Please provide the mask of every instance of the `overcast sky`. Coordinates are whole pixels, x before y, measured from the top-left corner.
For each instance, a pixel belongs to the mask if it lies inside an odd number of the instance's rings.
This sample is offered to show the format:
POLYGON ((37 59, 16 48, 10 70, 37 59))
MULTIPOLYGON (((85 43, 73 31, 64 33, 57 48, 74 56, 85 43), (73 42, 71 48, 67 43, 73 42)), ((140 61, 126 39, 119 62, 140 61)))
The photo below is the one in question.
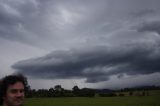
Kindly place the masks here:
POLYGON ((26 75, 32 88, 36 89, 41 88, 50 88, 57 84, 61 84, 65 88, 69 89, 76 85, 80 87, 103 88, 120 88, 147 85, 160 85, 160 9, 160 0, 0 0, 0 79, 6 75, 18 72, 22 73, 26 75))

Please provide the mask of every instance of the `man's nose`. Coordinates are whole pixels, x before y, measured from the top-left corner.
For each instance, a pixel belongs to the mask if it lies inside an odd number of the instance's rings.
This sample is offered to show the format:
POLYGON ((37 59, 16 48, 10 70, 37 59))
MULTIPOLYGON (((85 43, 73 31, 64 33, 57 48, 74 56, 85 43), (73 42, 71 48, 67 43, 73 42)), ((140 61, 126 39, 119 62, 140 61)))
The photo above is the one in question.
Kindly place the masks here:
POLYGON ((16 93, 16 96, 19 97, 23 96, 23 93, 19 91, 19 92, 16 93))

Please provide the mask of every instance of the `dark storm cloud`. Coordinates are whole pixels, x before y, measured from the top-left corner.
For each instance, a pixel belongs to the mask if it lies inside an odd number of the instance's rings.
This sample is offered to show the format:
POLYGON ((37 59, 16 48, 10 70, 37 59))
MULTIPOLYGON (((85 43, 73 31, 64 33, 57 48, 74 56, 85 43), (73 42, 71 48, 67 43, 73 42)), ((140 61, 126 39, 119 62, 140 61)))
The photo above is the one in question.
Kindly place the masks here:
MULTIPOLYGON (((38 0, 20 0, 22 1, 16 0, 13 1, 9 0, 1 0, 0 3, 0 38, 6 39, 12 41, 14 41, 22 43, 33 46, 40 47, 44 48, 43 47, 45 43, 43 45, 38 42, 43 42, 46 40, 49 42, 48 36, 52 35, 48 32, 48 27, 43 24, 48 22, 47 21, 46 17, 49 17, 48 14, 50 14, 51 6, 49 6, 49 1, 44 2, 44 3, 38 0), (44 36, 45 34, 45 38, 44 36)), ((57 6, 53 6, 57 3, 52 2, 52 6, 55 7, 57 6)), ((57 13, 55 12, 54 12, 55 14, 57 13)), ((56 9, 55 10, 56 12, 56 9)), ((53 36, 53 33, 52 34, 53 36)))
MULTIPOLYGON (((159 36, 155 36, 155 33, 149 33, 154 32, 160 34, 160 21, 154 21, 159 19, 160 1, 158 0, 117 0, 100 0, 102 1, 94 0, 0 0, 0 38, 4 38, 10 41, 16 41, 31 46, 43 48, 48 52, 55 51, 45 56, 21 61, 20 61, 13 65, 12 67, 17 70, 30 76, 42 78, 60 79, 77 78, 86 78, 86 82, 97 82, 109 80, 110 76, 115 75, 119 78, 123 77, 124 74, 132 75, 141 74, 148 74, 156 72, 159 72, 160 68, 158 64, 160 61, 160 43, 159 36), (96 46, 98 45, 105 45, 103 46, 96 46), (132 29, 134 25, 134 30, 132 29), (76 48, 78 49, 71 49, 76 48), (63 51, 56 51, 61 50, 63 51)), ((32 53, 34 51, 28 51, 32 53)))
POLYGON ((13 14, 7 13, 4 9, 2 5, 4 4, 0 4, 0 21, 1 25, 12 25, 17 22, 18 22, 19 17, 13 14))
POLYGON ((69 48, 74 45, 79 45, 84 43, 85 40, 87 43, 91 43, 96 42, 97 44, 101 43, 101 38, 105 38, 109 33, 114 32, 122 27, 124 21, 130 21, 128 19, 132 13, 138 16, 144 16, 148 14, 157 13, 157 10, 159 10, 159 1, 155 0, 149 1, 151 0, 140 0, 142 1, 136 0, 121 0, 117 1, 107 0, 101 0, 100 2, 96 0, 71 0, 67 1, 63 0, 59 1, 60 0, 13 0, 15 1, 9 0, 0 0, 0 37, 8 40, 15 41, 42 48, 44 49, 48 48, 53 50, 53 48, 64 48, 64 44, 69 48), (55 45, 54 47, 50 47, 51 45, 55 45), (80 38, 82 40, 76 40, 80 38))
POLYGON ((28 1, 6 1, 8 0, 4 1, 3 0, 1 1, 0 2, 0 38, 3 38, 12 41, 17 41, 23 43, 32 44, 32 39, 33 39, 36 37, 34 37, 32 32, 25 28, 25 22, 27 22, 29 21, 25 19, 29 18, 26 16, 30 15, 28 13, 27 11, 33 12, 34 12, 33 7, 30 2, 31 1, 26 2, 28 1), (26 11, 23 10, 28 10, 26 11), (31 37, 32 35, 32 38, 31 37))
POLYGON ((160 21, 154 21, 152 22, 146 22, 141 25, 138 29, 138 31, 143 32, 154 32, 160 35, 160 21))
POLYGON ((133 12, 132 11, 131 16, 140 17, 148 16, 156 14, 156 11, 152 9, 145 9, 147 10, 142 10, 138 12, 133 12))
MULTIPOLYGON (((46 1, 40 0, 20 0, 22 1, 17 0, 13 1, 9 0, 3 0, 1 1, 0 2, 0 37, 11 41, 15 41, 20 42, 25 44, 47 49, 51 45, 55 45, 62 46, 63 48, 63 44, 60 44, 59 41, 63 40, 64 45, 66 45, 65 43, 69 44, 76 41, 73 40, 78 36, 77 33, 82 32, 87 32, 82 29, 86 26, 84 25, 90 25, 85 27, 88 27, 93 26, 92 21, 91 21, 87 24, 82 25, 78 25, 80 20, 84 15, 84 20, 84 22, 80 22, 81 23, 85 23, 88 19, 91 20, 90 16, 88 13, 94 14, 95 13, 90 11, 94 10, 93 11, 99 8, 97 5, 98 8, 95 8, 97 3, 99 4, 103 4, 103 3, 95 1, 92 2, 93 4, 90 3, 90 1, 85 1, 85 3, 80 1, 70 0, 69 2, 64 0, 58 1, 60 0, 44 0, 46 1), (81 26, 80 28, 77 26, 81 26)), ((51 47, 54 48, 56 47, 51 47)))
POLYGON ((148 48, 146 44, 146 46, 142 44, 143 45, 134 46, 132 45, 119 48, 120 47, 110 48, 104 46, 94 47, 79 50, 75 49, 73 49, 70 51, 59 51, 51 53, 43 57, 21 61, 13 65, 13 68, 18 70, 21 72, 34 77, 57 79, 74 78, 86 78, 87 83, 88 82, 96 82, 108 80, 111 75, 115 75, 122 76, 122 74, 136 75, 137 74, 148 74, 160 71, 160 65, 159 67, 160 59, 160 55, 157 54, 160 52, 160 50, 159 46, 152 48, 148 48))

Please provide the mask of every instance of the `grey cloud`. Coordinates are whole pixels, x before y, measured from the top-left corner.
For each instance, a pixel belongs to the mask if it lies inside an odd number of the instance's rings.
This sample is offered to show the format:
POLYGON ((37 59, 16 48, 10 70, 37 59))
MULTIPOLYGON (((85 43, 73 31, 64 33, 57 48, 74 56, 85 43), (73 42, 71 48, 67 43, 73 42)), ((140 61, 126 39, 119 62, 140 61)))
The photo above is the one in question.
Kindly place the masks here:
POLYGON ((155 32, 160 34, 159 28, 160 26, 160 21, 147 22, 150 20, 159 19, 159 0, 121 0, 117 1, 109 0, 103 0, 99 1, 95 0, 86 0, 82 1, 78 0, 68 0, 70 1, 62 0, 23 0, 21 1, 17 0, 13 1, 9 0, 0 1, 0 37, 13 41, 24 43, 29 45, 43 48, 49 51, 60 49, 69 49, 68 51, 63 50, 61 51, 56 51, 42 57, 20 61, 13 65, 13 68, 30 76, 44 78, 51 78, 55 79, 62 78, 86 78, 86 82, 96 82, 108 80, 110 76, 115 75, 120 78, 121 78, 124 73, 129 75, 142 74, 148 74, 156 72, 159 72, 159 42, 159 37, 153 35, 149 33, 144 34, 139 32, 155 32), (137 17, 143 17, 144 24, 138 24, 143 20, 134 19, 133 14, 137 17), (135 25, 137 22, 136 30, 131 29, 130 27, 135 25), (4 4, 8 6, 8 10, 4 8, 4 4), (106 45, 102 46, 89 47, 96 45, 106 45), (157 15, 151 16, 156 13, 157 15), (78 48, 76 49, 71 49, 72 48, 78 48))
POLYGON ((118 1, 106 0, 96 1, 98 0, 71 0, 67 1, 63 0, 22 0, 23 1, 15 0, 13 1, 5 0, 0 2, 0 17, 0 24, 1 22, 0 31, 0 37, 13 41, 24 43, 30 45, 40 47, 44 49, 64 48, 65 47, 69 48, 71 47, 83 44, 86 40, 87 44, 94 40, 97 44, 102 43, 96 39, 105 38, 110 33, 114 32, 122 27, 125 21, 131 21, 127 18, 129 18, 128 13, 136 12, 138 15, 152 13, 152 10, 158 11, 159 7, 159 1, 154 0, 152 1, 148 1, 144 0, 140 1, 141 3, 137 0, 133 1, 123 0, 118 1), (4 4, 16 11, 9 12, 4 8, 4 4), (138 13, 137 11, 142 11, 138 13))
MULTIPOLYGON (((44 25, 40 24, 42 23, 42 19, 41 19, 43 12, 40 11, 43 10, 39 5, 38 2, 30 0, 14 1, 9 1, 5 0, 7 1, 0 1, 0 37, 8 40, 15 41, 23 43, 30 45, 36 46, 38 42, 37 41, 38 39, 40 42, 45 39, 41 38, 41 37, 43 35, 39 34, 44 31, 42 27, 44 25), (38 31, 39 33, 37 33, 38 31), (38 29, 40 30, 37 30, 38 29), (35 41, 36 40, 36 43, 35 41)), ((46 36, 47 38, 47 35, 46 36)))
POLYGON ((132 12, 131 14, 133 14, 130 16, 140 17, 149 16, 157 14, 156 13, 156 11, 152 9, 147 9, 145 10, 140 11, 136 12, 132 12))
POLYGON ((141 32, 155 32, 159 34, 160 36, 160 21, 154 21, 150 22, 144 22, 140 27, 139 25, 138 31, 141 32))
MULTIPOLYGON (((20 10, 21 10, 23 9, 19 9, 19 5, 18 5, 19 3, 18 2, 4 1, 0 1, 0 37, 8 40, 21 42, 22 43, 28 43, 28 44, 32 42, 33 41, 29 41, 31 36, 33 35, 32 32, 28 31, 24 27, 24 20, 25 20, 23 15, 20 10), (15 4, 17 5, 14 5, 15 4)), ((30 8, 29 6, 28 8, 30 8)), ((32 38, 34 38, 33 36, 32 38)))
POLYGON ((142 44, 142 45, 135 46, 131 45, 131 46, 128 50, 128 46, 127 46, 120 48, 119 47, 111 48, 103 46, 93 47, 85 49, 77 50, 78 49, 73 49, 70 51, 59 51, 51 53, 43 57, 21 61, 18 62, 12 66, 15 70, 16 69, 21 72, 30 76, 44 78, 58 79, 73 78, 86 78, 87 83, 88 82, 93 82, 91 83, 98 82, 108 80, 110 76, 115 75, 120 76, 120 74, 124 74, 124 73, 129 75, 142 74, 148 74, 160 71, 160 67, 159 65, 160 59, 160 55, 155 55, 155 51, 159 53, 160 51, 160 47, 148 48, 142 44))
POLYGON ((67 14, 72 15, 72 13, 77 14, 78 14, 79 9, 84 4, 78 5, 80 4, 76 1, 67 2, 65 1, 56 1, 44 0, 46 1, 38 0, 24 0, 20 1, 1 1, 0 4, 2 5, 6 5, 14 10, 15 10, 21 15, 19 16, 14 15, 11 11, 9 12, 2 6, 0 8, 0 24, 1 22, 0 31, 0 37, 13 41, 15 41, 38 47, 47 48, 51 45, 62 46, 64 46, 59 43, 59 40, 63 40, 64 44, 66 42, 71 42, 72 38, 75 39, 74 35, 72 32, 68 32, 68 28, 71 26, 67 24, 66 25, 62 25, 65 24, 65 15, 67 14), (68 41, 66 41, 62 39, 66 39, 68 41), (67 36, 66 37, 66 38, 63 37, 67 36))

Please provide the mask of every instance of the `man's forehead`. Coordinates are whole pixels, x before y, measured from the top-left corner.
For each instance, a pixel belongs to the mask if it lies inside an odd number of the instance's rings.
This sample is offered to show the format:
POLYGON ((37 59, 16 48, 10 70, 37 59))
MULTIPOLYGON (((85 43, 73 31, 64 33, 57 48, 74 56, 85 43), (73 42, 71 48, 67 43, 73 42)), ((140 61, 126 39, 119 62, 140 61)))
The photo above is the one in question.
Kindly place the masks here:
POLYGON ((17 82, 13 84, 8 86, 8 89, 24 89, 24 86, 22 82, 17 82))

